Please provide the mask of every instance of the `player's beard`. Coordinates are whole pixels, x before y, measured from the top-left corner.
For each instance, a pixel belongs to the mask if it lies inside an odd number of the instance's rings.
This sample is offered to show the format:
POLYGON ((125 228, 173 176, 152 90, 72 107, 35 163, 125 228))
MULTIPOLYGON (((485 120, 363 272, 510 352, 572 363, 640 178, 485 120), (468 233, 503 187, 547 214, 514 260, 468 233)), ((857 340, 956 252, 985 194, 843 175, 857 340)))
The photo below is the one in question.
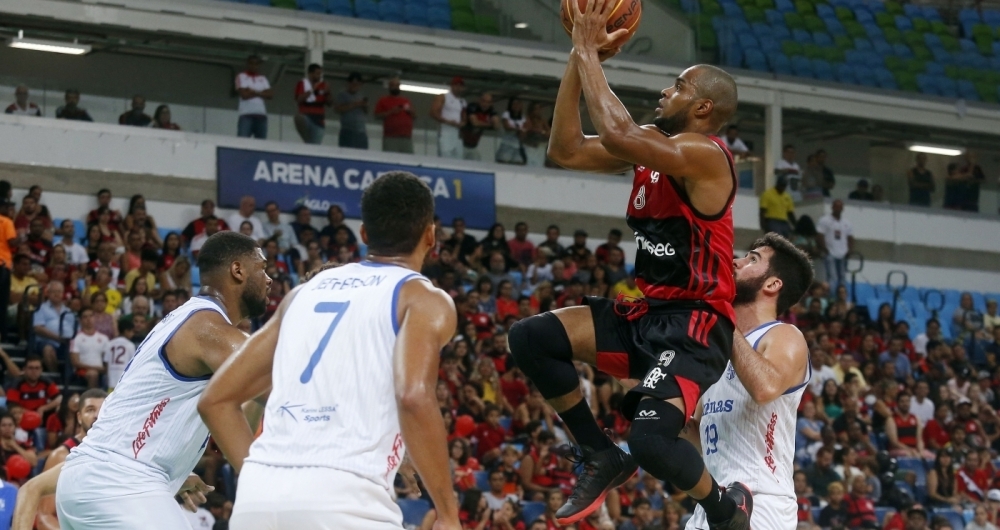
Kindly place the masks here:
POLYGON ((688 124, 688 114, 690 104, 682 109, 670 115, 663 115, 654 120, 654 124, 662 131, 668 135, 674 135, 684 131, 688 124))
POLYGON ((266 312, 268 303, 268 289, 267 284, 262 282, 262 286, 249 286, 242 292, 242 301, 246 308, 248 318, 255 318, 261 316, 266 312))
POLYGON ((736 280, 736 292, 733 306, 742 306, 749 305, 755 302, 768 277, 767 271, 758 277, 736 280))

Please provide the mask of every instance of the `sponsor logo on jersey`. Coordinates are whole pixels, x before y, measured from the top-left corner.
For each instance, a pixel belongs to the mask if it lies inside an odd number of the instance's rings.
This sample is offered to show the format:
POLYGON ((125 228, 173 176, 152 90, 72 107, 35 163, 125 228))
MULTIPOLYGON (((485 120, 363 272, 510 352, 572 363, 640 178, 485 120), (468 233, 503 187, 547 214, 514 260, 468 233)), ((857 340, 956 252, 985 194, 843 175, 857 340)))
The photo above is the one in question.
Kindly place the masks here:
POLYGON ((134 457, 138 459, 138 455, 145 446, 150 434, 150 432, 157 422, 163 411, 171 399, 168 397, 156 404, 146 419, 142 428, 138 433, 132 445, 134 453, 134 457))
POLYGON ((650 179, 651 183, 659 183, 660 173, 656 171, 652 171, 650 175, 650 179))
POLYGON ((775 440, 774 433, 776 427, 777 419, 776 413, 772 412, 765 436, 766 453, 764 459, 766 465, 772 472, 772 474, 776 473, 776 463, 773 454, 773 449, 775 440))
POLYGON ((394 440, 391 451, 387 458, 387 466, 386 471, 383 477, 384 480, 388 480, 388 478, 397 468, 401 464, 402 454, 405 452, 403 440, 400 433, 397 433, 394 440))
POLYGON ((734 405, 734 400, 730 400, 708 401, 703 404, 703 416, 707 416, 713 414, 732 412, 734 405))
POLYGON ((636 210, 641 210, 645 205, 645 185, 640 187, 640 188, 633 201, 633 205, 636 210))
POLYGON ((643 382, 643 388, 653 389, 660 380, 666 378, 667 374, 658 367, 654 367, 647 375, 643 382))
POLYGON ((638 248, 654 256, 659 257, 672 256, 676 254, 675 250, 670 243, 660 243, 654 244, 642 235, 635 233, 635 237, 638 248))
POLYGON ((675 351, 671 350, 666 350, 660 354, 659 361, 659 365, 665 368, 665 367, 669 366, 675 357, 675 351))

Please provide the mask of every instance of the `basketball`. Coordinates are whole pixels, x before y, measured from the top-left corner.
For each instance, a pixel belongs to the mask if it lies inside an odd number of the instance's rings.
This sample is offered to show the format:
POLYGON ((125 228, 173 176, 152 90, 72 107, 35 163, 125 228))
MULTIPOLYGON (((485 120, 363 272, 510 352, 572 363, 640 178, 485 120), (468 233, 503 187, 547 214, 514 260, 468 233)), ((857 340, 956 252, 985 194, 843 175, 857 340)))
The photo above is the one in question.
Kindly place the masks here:
MULTIPOLYGON (((628 29, 628 34, 615 43, 617 47, 624 45, 635 33, 641 20, 642 11, 641 0, 617 0, 617 4, 609 15, 606 29, 609 34, 620 29, 628 29)), ((574 26, 572 6, 569 2, 575 0, 561 0, 561 20, 566 33, 572 36, 573 24, 574 26)), ((587 0, 576 0, 581 10, 586 8, 587 0)))

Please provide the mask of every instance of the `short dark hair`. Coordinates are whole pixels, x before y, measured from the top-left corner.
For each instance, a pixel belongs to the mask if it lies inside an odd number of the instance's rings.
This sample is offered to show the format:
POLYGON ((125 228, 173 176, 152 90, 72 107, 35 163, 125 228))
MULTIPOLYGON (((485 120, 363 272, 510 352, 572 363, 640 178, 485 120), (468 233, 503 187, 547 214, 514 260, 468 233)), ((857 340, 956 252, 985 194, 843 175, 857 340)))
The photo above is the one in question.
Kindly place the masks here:
POLYGON ((32 355, 27 355, 25 358, 25 367, 29 363, 33 361, 37 361, 42 364, 42 357, 36 354, 30 354, 32 355))
POLYGON ((65 95, 67 96, 72 94, 75 95, 79 96, 80 94, 79 90, 72 88, 65 90, 65 95))
POLYGON ((560 230, 559 226, 555 224, 552 224, 548 226, 546 230, 547 231, 554 229, 558 231, 560 230))
POLYGON ((123 317, 119 319, 118 324, 119 332, 122 333, 128 331, 134 331, 134 323, 131 318, 127 318, 123 317))
POLYGON ((364 191, 361 201, 362 219, 368 238, 368 248, 377 255, 402 255, 412 253, 416 248, 424 232, 433 221, 434 211, 434 199, 430 188, 414 174, 403 171, 392 171, 378 178, 364 191))
POLYGON ((793 149, 796 147, 792 144, 786 144, 785 146, 784 144, 783 150, 792 149, 793 149))
POLYGON ((14 264, 16 264, 23 261, 29 261, 32 259, 26 254, 18 254, 14 256, 13 260, 14 264))
POLYGON ((782 287, 777 300, 777 312, 780 316, 800 300, 812 283, 814 274, 811 262, 807 254, 793 245, 789 240, 776 233, 771 232, 756 240, 750 248, 754 249, 765 246, 774 250, 769 262, 769 267, 766 274, 778 277, 782 282, 782 287))
POLYGON ((259 244, 252 238, 235 231, 222 231, 211 236, 207 239, 198 256, 198 266, 202 276, 211 275, 224 268, 228 268, 231 263, 253 252, 259 248, 259 244))
POLYGON ((269 201, 265 203, 265 208, 270 207, 268 206, 274 205, 277 207, 278 207, 278 203, 276 201, 272 200, 269 201))
POLYGON ((616 228, 612 228, 609 232, 609 235, 615 236, 620 238, 621 236, 622 238, 622 231, 616 228))
POLYGON ((650 507, 651 503, 648 499, 644 498, 640 498, 636 500, 635 500, 632 505, 632 509, 635 509, 644 506, 650 507))
POLYGON ((322 66, 318 64, 314 63, 313 63, 308 66, 307 73, 312 73, 317 70, 322 70, 322 66))
POLYGON ((111 190, 107 188, 102 188, 97 192, 96 196, 100 197, 99 196, 105 193, 111 193, 111 190))
POLYGON ((160 259, 159 253, 155 250, 151 249, 143 249, 140 254, 141 261, 146 262, 154 262, 158 263, 160 259))
POLYGON ((347 78, 347 82, 362 81, 362 77, 360 73, 356 72, 353 72, 349 73, 347 78))
POLYGON ((87 399, 104 399, 108 397, 107 392, 101 389, 97 388, 92 388, 83 392, 80 396, 79 401, 81 404, 87 399))

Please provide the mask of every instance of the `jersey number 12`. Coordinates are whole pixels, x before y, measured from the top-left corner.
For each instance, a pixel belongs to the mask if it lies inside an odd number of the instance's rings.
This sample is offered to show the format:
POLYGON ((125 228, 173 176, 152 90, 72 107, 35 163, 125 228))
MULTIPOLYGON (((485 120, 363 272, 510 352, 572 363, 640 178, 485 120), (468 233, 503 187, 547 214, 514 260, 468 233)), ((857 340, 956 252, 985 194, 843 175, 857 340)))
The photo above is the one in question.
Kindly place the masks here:
POLYGON ((334 313, 336 314, 316 349, 311 356, 308 364, 300 377, 300 382, 304 384, 309 382, 313 375, 314 370, 320 361, 332 335, 341 319, 350 305, 350 301, 346 302, 322 302, 317 304, 314 309, 314 313, 334 313))

